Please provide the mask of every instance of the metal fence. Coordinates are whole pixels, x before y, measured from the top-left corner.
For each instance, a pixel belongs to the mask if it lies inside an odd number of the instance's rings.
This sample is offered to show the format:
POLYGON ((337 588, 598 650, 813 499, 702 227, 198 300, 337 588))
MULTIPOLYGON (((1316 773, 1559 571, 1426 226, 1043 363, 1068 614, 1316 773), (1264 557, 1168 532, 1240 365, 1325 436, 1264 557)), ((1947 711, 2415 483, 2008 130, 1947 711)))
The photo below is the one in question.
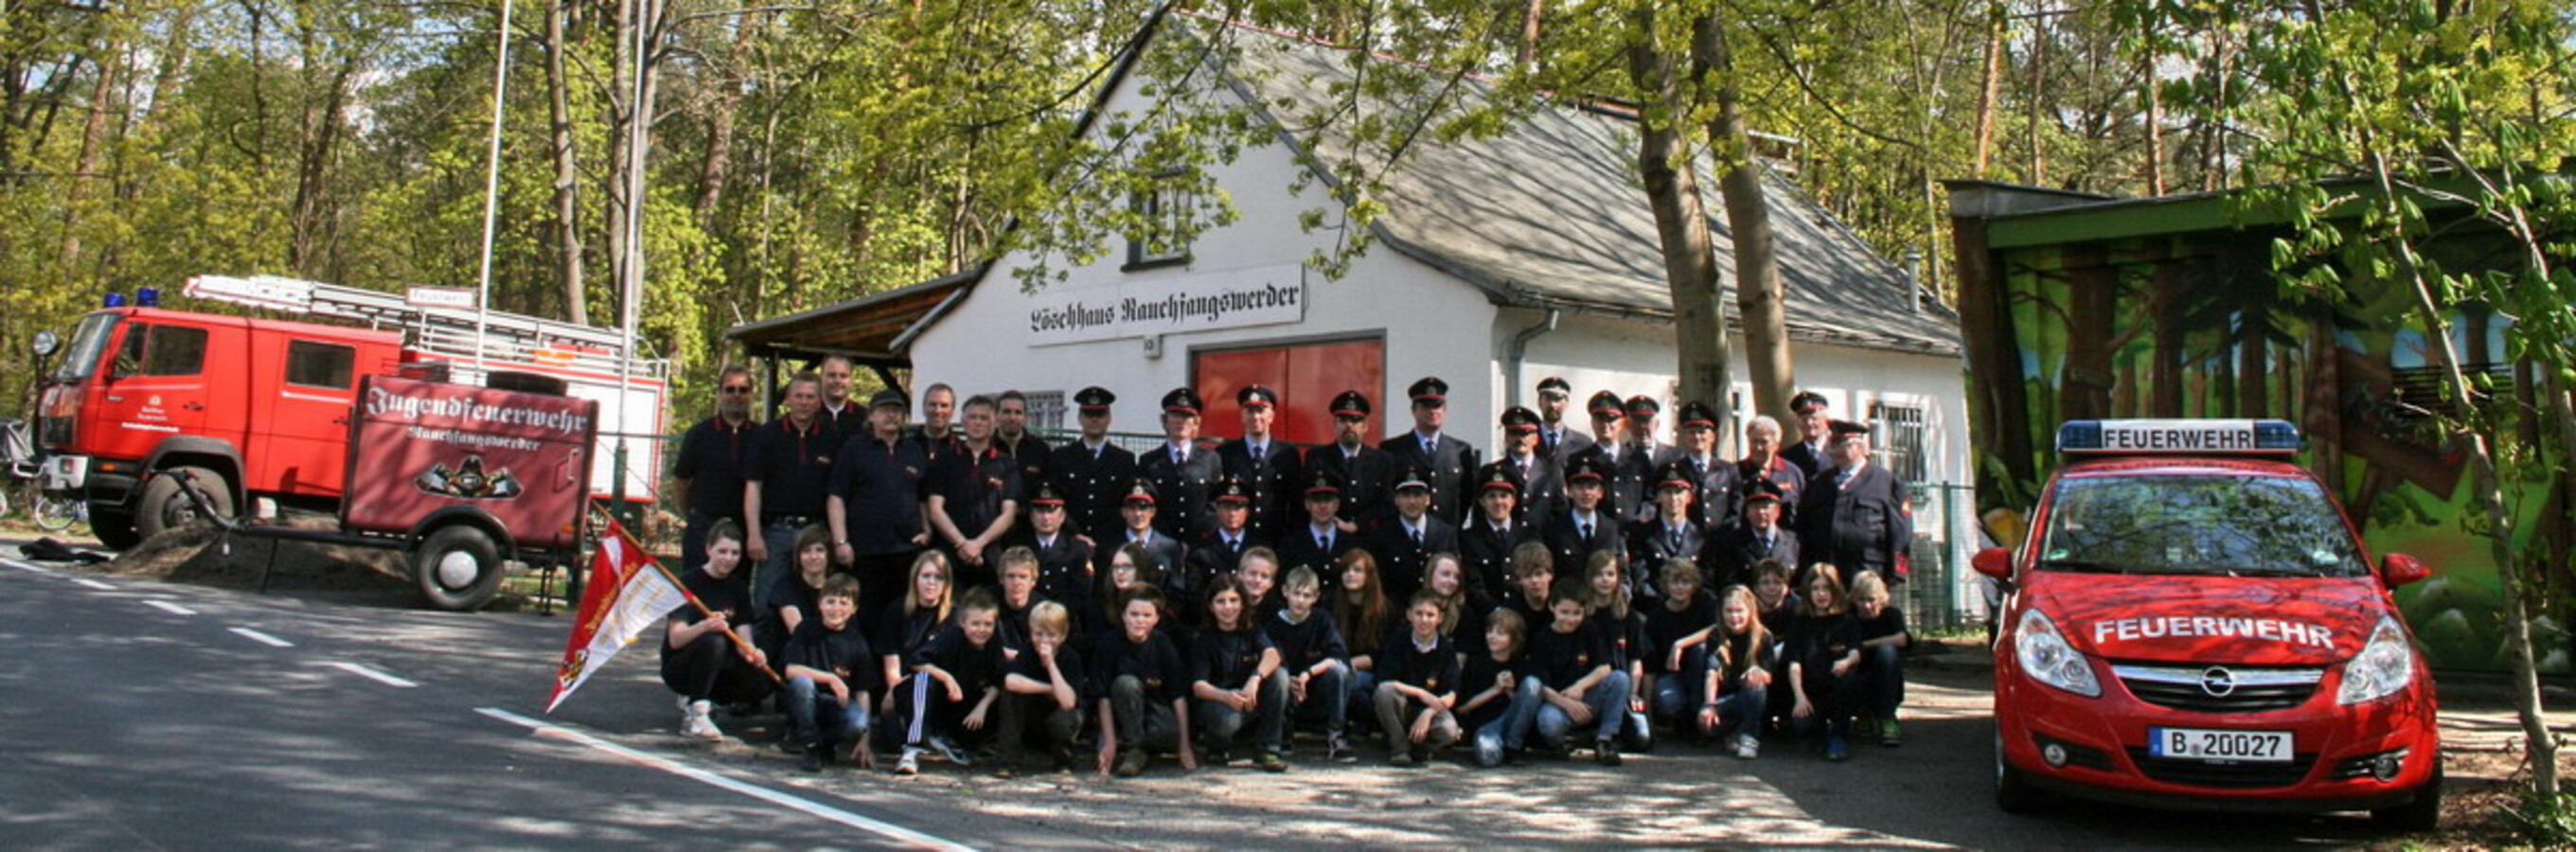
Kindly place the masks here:
POLYGON ((1991 582, 1971 569, 1969 560, 1977 550, 1987 545, 1977 515, 1972 487, 1953 483, 1909 483, 1914 525, 1911 576, 1898 592, 1899 605, 1906 608, 1908 624, 1919 630, 1944 630, 1984 624, 1992 615, 1991 582))

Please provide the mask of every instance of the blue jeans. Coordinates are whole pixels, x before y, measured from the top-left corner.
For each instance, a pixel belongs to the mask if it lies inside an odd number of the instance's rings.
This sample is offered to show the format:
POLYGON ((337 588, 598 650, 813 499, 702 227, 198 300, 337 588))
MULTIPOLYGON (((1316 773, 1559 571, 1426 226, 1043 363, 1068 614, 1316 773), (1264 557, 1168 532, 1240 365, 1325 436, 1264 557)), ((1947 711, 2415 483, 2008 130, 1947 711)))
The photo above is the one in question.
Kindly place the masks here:
POLYGON ((1375 720, 1373 700, 1377 679, 1373 671, 1347 668, 1347 675, 1344 689, 1345 699, 1343 713, 1345 721, 1356 718, 1371 722, 1375 720), (1354 713, 1354 704, 1359 705, 1354 713))
POLYGON ((1294 719, 1311 720, 1319 715, 1326 719, 1328 735, 1339 737, 1344 734, 1352 695, 1350 689, 1353 673, 1344 661, 1334 660, 1324 672, 1313 675, 1308 680, 1305 700, 1292 708, 1294 719))
POLYGON ((764 613, 768 611, 767 595, 775 577, 796 573, 797 569, 793 548, 797 535, 802 528, 794 524, 774 523, 763 528, 762 536, 769 555, 765 563, 758 565, 745 563, 744 568, 750 570, 751 594, 755 611, 764 613))
POLYGON ((1671 721, 1691 718, 1697 705, 1705 698, 1702 694, 1708 669, 1708 656, 1695 650, 1684 653, 1683 668, 1655 675, 1649 710, 1656 719, 1671 721))
POLYGON ((810 748, 818 748, 857 740, 869 727, 870 715, 865 693, 853 692, 851 702, 845 705, 829 691, 820 689, 815 681, 807 676, 790 678, 786 686, 786 704, 798 742, 810 748))
POLYGON ((1903 649, 1892 645, 1863 648, 1861 664, 1855 673, 1860 697, 1858 712, 1877 718, 1893 718, 1904 697, 1905 681, 1903 666, 1903 649))
POLYGON ((1769 695, 1769 689, 1749 687, 1740 676, 1729 682, 1721 685, 1721 695, 1716 699, 1718 718, 1715 727, 1701 726, 1700 731, 1705 735, 1722 737, 1739 733, 1758 736, 1762 720, 1766 714, 1769 695))
MULTIPOLYGON (((1506 738, 1506 748, 1519 748, 1527 743, 1529 734, 1534 730, 1544 742, 1562 745, 1576 724, 1565 711, 1546 700, 1545 695, 1548 685, 1534 676, 1523 679, 1512 709, 1513 723, 1506 738)), ((1633 689, 1626 672, 1614 670, 1583 695, 1580 702, 1592 710, 1596 727, 1595 740, 1611 740, 1617 735, 1627 716, 1626 703, 1633 689)))
POLYGON ((1254 710, 1248 713, 1214 701, 1193 699, 1193 714, 1197 729, 1194 733, 1200 741, 1215 749, 1224 749, 1239 741, 1249 716, 1259 725, 1254 733, 1259 748, 1274 753, 1284 750, 1286 713, 1289 688, 1286 672, 1274 671, 1270 677, 1262 680, 1257 691, 1258 699, 1254 710))
POLYGON ((1476 729, 1473 736, 1476 762, 1481 766, 1492 767, 1500 765, 1505 757, 1508 734, 1515 717, 1513 713, 1507 712, 1476 729))

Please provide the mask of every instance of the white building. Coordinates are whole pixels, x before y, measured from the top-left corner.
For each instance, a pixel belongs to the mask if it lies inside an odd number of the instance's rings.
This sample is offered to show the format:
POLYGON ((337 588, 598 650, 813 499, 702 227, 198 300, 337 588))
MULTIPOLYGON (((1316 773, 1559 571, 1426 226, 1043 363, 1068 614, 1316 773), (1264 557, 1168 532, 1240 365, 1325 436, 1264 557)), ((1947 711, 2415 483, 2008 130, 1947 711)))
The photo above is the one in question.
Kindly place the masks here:
MULTIPOLYGON (((1654 396, 1674 408, 1674 327, 1651 215, 1634 169, 1634 120, 1600 109, 1558 107, 1539 110, 1497 138, 1445 144, 1426 137, 1387 183, 1384 214, 1370 225, 1378 242, 1336 281, 1304 267, 1306 258, 1332 249, 1335 233, 1299 227, 1325 193, 1291 194, 1302 168, 1291 140, 1249 150, 1211 174, 1241 213, 1237 221, 1201 233, 1179 258, 1140 258, 1137 251, 1079 267, 1051 259, 1068 276, 1032 295, 1013 273, 1034 261, 1016 252, 967 273, 732 330, 758 354, 852 354, 878 366, 910 365, 912 388, 943 381, 968 394, 1016 388, 1031 395, 1035 426, 1071 426, 1062 402, 1087 384, 1116 392, 1118 430, 1154 432, 1162 394, 1192 384, 1209 400, 1208 436, 1234 433, 1233 390, 1253 379, 1275 386, 1286 399, 1280 428, 1291 440, 1322 440, 1332 428, 1323 408, 1336 393, 1356 387, 1374 400, 1382 433, 1409 429, 1403 392, 1418 377, 1438 375, 1450 383, 1450 431, 1492 456, 1502 407, 1531 400, 1540 378, 1563 375, 1576 390, 1569 419, 1583 426, 1582 400, 1601 389, 1654 396)), ((1915 481, 1968 481, 1961 347, 1955 317, 1785 181, 1769 186, 1783 274, 1797 385, 1829 396, 1836 417, 1875 420, 1892 469, 1915 481)), ((1274 36, 1241 33, 1235 71, 1196 75, 1214 97, 1320 99, 1326 80, 1349 75, 1338 51, 1274 36)), ((1131 63, 1100 100, 1105 115, 1145 115, 1153 108, 1131 63)), ((1729 249, 1714 177, 1702 178, 1723 264, 1729 249)), ((1751 391, 1737 380, 1738 417, 1751 391)))

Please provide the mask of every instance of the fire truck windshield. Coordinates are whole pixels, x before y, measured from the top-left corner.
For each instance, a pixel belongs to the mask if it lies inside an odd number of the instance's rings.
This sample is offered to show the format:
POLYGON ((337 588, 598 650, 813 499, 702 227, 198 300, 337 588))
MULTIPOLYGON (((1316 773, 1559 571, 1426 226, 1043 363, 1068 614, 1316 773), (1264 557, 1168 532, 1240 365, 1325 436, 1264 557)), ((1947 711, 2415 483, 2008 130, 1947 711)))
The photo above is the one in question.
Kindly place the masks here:
POLYGON ((75 331, 70 345, 54 375, 56 381, 68 383, 83 380, 93 373, 120 319, 118 313, 100 312, 85 316, 75 331))
POLYGON ((2061 479, 2052 502, 2039 567, 2046 570, 2147 574, 2200 574, 2287 577, 2349 577, 2366 575, 2367 568, 2348 528, 2320 486, 2307 478, 2263 475, 2123 475, 2061 479))

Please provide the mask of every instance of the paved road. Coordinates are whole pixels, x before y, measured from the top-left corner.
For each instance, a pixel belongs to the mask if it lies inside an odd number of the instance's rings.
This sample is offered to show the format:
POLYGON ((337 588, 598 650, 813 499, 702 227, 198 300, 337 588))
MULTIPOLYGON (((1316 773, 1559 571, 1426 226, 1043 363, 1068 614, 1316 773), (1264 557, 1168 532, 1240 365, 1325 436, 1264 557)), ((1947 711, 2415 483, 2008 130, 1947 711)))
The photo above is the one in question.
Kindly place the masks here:
POLYGON ((12 559, 0 562, 0 695, 1 838, 40 847, 385 846, 565 847, 705 844, 801 847, 959 844, 987 848, 1046 846, 1578 845, 1863 846, 1886 848, 2186 848, 2369 844, 2390 840, 2355 818, 2206 817, 2073 805, 2045 818, 2007 818, 1988 803, 1986 696, 1973 669, 1927 670, 1910 697, 1906 747, 1863 747, 1849 764, 1826 764, 1783 742, 1752 763, 1671 747, 1614 770, 1573 762, 1486 773, 1454 765, 1428 770, 1302 765, 1282 776, 1233 767, 1184 775, 1164 763, 1142 780, 1105 782, 1065 774, 1006 780, 935 764, 918 779, 838 770, 804 776, 771 747, 774 727, 728 723, 736 738, 712 746, 680 740, 647 645, 623 654, 552 717, 539 714, 568 626, 565 618, 520 614, 441 614, 412 609, 401 590, 255 593, 246 590, 127 577, 12 559))

